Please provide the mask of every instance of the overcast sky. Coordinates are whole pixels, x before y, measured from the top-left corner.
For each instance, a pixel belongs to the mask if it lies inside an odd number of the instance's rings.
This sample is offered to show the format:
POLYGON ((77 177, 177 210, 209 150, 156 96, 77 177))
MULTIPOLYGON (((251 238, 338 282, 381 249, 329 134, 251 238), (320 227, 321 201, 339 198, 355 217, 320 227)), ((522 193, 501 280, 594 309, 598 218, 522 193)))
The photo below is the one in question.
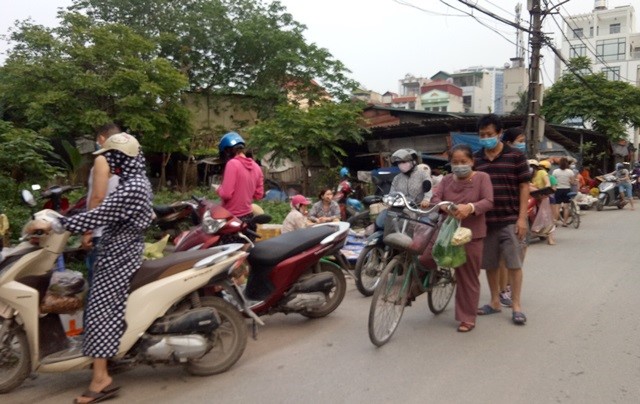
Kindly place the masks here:
MULTIPOLYGON (((360 82, 364 88, 383 93, 388 90, 397 92, 399 79, 410 73, 416 76, 429 77, 441 70, 450 72, 471 66, 502 66, 516 55, 515 29, 471 9, 456 0, 443 0, 448 4, 463 11, 472 12, 486 27, 475 19, 436 0, 280 0, 296 20, 307 26, 306 36, 307 40, 327 49, 352 71, 352 78, 360 82)), ((39 24, 55 26, 57 9, 71 4, 71 0, 0 0, 0 33, 6 33, 15 20, 31 18, 39 24)), ((518 2, 523 4, 522 16, 524 25, 528 25, 529 15, 526 9, 527 0, 468 0, 509 20, 514 20, 515 6, 518 2)), ((595 0, 571 0, 560 8, 562 15, 589 13, 593 8, 595 0)), ((543 75, 547 85, 551 85, 555 60, 549 52, 544 52, 543 75)), ((547 17, 543 27, 544 32, 551 33, 559 49, 562 37, 557 26, 551 17, 547 17)), ((608 8, 633 4, 636 13, 640 13, 640 0, 608 0, 608 8)), ((0 41, 0 53, 7 49, 6 41, 0 41)), ((545 0, 556 5, 563 0, 545 0)), ((636 21, 636 30, 640 30, 640 22, 636 21)), ((562 25, 560 16, 555 19, 562 25)))

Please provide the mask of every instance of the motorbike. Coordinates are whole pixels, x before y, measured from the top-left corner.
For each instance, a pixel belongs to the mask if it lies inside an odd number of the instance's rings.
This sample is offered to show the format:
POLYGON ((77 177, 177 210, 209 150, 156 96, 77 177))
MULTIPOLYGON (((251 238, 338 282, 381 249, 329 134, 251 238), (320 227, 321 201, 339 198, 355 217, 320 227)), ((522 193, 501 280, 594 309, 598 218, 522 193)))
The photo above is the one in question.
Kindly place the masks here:
MULTIPOLYGON (((68 198, 63 195, 81 187, 77 186, 63 185, 64 186, 55 185, 43 190, 40 195, 41 199, 47 200, 46 201, 43 206, 44 209, 51 209, 56 211, 65 216, 71 216, 78 213, 84 212, 86 208, 87 199, 86 195, 83 196, 71 206, 68 198)), ((41 190, 40 186, 36 184, 32 186, 33 191, 41 190)))
POLYGON ((618 181, 614 174, 604 174, 606 175, 595 177, 601 182, 598 186, 599 190, 598 200, 596 204, 596 211, 602 211, 605 206, 615 206, 619 209, 621 209, 627 204, 627 200, 620 195, 618 188, 618 181))
POLYGON ((175 239, 183 230, 183 226, 197 226, 200 222, 200 218, 197 213, 198 203, 193 201, 180 201, 167 205, 156 205, 152 206, 155 216, 153 223, 161 231, 162 235, 169 234, 171 240, 175 239))
POLYGON ((251 244, 251 239, 247 235, 254 237, 260 237, 257 233, 250 229, 250 226, 254 225, 267 223, 271 221, 271 217, 265 214, 255 215, 248 223, 240 220, 219 204, 204 198, 193 196, 192 197, 197 204, 195 211, 199 219, 201 226, 196 226, 187 231, 183 232, 174 239, 175 249, 176 252, 183 251, 205 249, 220 244, 223 236, 228 236, 235 235, 251 244))
MULTIPOLYGON (((250 309, 258 315, 278 313, 297 313, 310 318, 324 317, 334 311, 343 300, 346 290, 346 281, 342 268, 335 262, 324 257, 340 255, 340 249, 344 246, 350 226, 345 222, 332 222, 292 231, 256 244, 249 252, 247 260, 250 269, 247 281, 243 291, 239 286, 235 291, 243 296, 232 296, 237 303, 247 299, 250 309)), ((220 288, 210 288, 212 293, 218 292, 220 288)))
MULTIPOLYGON (((119 351, 111 365, 131 367, 142 363, 153 366, 157 364, 180 365, 190 374, 203 376, 224 372, 239 360, 247 344, 247 326, 238 309, 222 298, 204 295, 205 287, 228 277, 243 264, 247 257, 240 244, 230 244, 206 250, 176 253, 165 258, 145 262, 132 278, 125 316, 126 328, 121 339, 119 351)), ((6 393, 17 387, 33 372, 61 372, 89 368, 93 359, 84 356, 65 334, 58 314, 41 314, 40 305, 48 287, 55 261, 62 252, 70 234, 66 232, 60 234, 36 232, 29 234, 25 231, 20 243, 0 261, 0 389, 0 393, 6 393)), ((60 214, 51 210, 44 210, 34 214, 32 218, 51 221, 60 214)), ((35 202, 29 191, 23 191, 23 199, 34 207, 35 202)), ((248 308, 243 311, 258 323, 263 324, 248 308)))

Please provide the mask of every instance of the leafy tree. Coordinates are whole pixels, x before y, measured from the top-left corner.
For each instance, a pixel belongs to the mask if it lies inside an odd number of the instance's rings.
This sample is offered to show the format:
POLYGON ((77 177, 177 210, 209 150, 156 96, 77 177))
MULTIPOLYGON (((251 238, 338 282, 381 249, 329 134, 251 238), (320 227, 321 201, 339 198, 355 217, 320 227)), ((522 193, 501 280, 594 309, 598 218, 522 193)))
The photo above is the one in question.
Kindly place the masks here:
POLYGON ((45 155, 53 153, 53 148, 47 140, 47 139, 31 130, 14 128, 12 123, 4 121, 0 121, 0 174, 4 181, 10 179, 12 183, 25 181, 27 178, 32 181, 48 181, 57 174, 57 169, 46 160, 45 155))
POLYGON ((118 122, 131 133, 140 136, 147 151, 168 153, 181 150, 192 132, 188 111, 181 103, 180 92, 188 86, 187 77, 172 66, 168 60, 157 57, 157 43, 120 24, 98 23, 78 13, 60 13, 60 27, 48 28, 27 22, 19 23, 11 35, 13 45, 5 65, 0 68, 0 102, 5 108, 4 115, 19 126, 34 130, 44 135, 62 135, 70 140, 86 134, 92 134, 94 128, 110 121, 118 122))
POLYGON ((527 112, 527 98, 528 92, 526 91, 522 91, 524 92, 518 92, 518 101, 515 102, 513 106, 514 107, 510 115, 525 115, 527 112))
POLYGON ((580 57, 570 60, 569 69, 581 76, 582 80, 578 79, 575 74, 567 72, 546 91, 542 111, 548 121, 560 123, 570 118, 581 118, 584 122, 592 123, 593 129, 606 135, 613 140, 625 137, 626 126, 640 126, 640 90, 632 85, 623 81, 608 81, 602 73, 590 73, 590 60, 585 57, 580 57))
MULTIPOLYGON (((327 167, 335 163, 337 159, 346 156, 346 152, 339 146, 339 142, 363 142, 362 129, 359 124, 362 110, 361 105, 348 102, 342 103, 335 103, 326 101, 312 106, 307 110, 302 109, 294 104, 283 104, 277 107, 273 118, 262 122, 256 125, 249 130, 250 137, 248 141, 250 147, 254 149, 260 159, 269 153, 269 160, 274 164, 282 164, 286 159, 302 164, 306 171, 314 162, 318 162, 327 167)), ((308 192, 309 187, 308 179, 305 175, 304 193, 308 192)))
POLYGON ((75 0, 71 9, 81 11, 97 22, 122 23, 144 36, 157 40, 160 46, 159 55, 166 58, 189 77, 189 83, 192 90, 223 94, 242 94, 252 96, 244 99, 248 107, 259 111, 261 117, 269 116, 275 106, 285 100, 291 91, 308 100, 322 99, 328 95, 346 100, 357 84, 346 76, 349 71, 325 49, 305 42, 303 34, 306 27, 295 20, 278 1, 265 3, 261 0, 75 0), (316 79, 322 87, 314 84, 316 79))

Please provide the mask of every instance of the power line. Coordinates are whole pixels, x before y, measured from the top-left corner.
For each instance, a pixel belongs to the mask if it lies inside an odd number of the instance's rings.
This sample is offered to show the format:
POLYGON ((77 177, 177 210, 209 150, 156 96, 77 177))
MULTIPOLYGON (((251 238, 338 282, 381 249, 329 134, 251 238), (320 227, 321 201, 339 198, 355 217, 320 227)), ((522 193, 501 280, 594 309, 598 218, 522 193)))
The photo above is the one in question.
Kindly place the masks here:
POLYGON ((457 1, 469 7, 477 10, 503 23, 511 26, 523 31, 530 33, 532 32, 530 28, 524 27, 517 23, 508 20, 500 16, 499 16, 492 12, 474 4, 472 4, 465 0, 459 0, 457 1))
POLYGON ((436 16, 460 17, 467 17, 467 15, 451 14, 446 13, 442 13, 425 9, 409 2, 404 0, 392 0, 397 4, 417 9, 428 14, 436 16))

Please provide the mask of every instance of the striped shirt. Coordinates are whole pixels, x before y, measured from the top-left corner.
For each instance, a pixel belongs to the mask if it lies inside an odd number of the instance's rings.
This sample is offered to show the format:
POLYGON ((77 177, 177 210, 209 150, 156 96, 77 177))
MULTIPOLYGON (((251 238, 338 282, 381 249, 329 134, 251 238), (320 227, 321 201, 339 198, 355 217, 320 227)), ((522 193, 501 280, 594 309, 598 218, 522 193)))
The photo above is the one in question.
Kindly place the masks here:
POLYGON ((529 169, 526 158, 523 153, 514 149, 503 143, 503 150, 495 159, 491 160, 487 159, 483 148, 474 154, 475 166, 475 170, 485 172, 490 175, 493 187, 494 199, 493 209, 486 213, 486 222, 488 227, 501 227, 507 225, 516 223, 518 218, 519 208, 519 187, 521 183, 526 183, 530 181, 530 176, 529 169))

